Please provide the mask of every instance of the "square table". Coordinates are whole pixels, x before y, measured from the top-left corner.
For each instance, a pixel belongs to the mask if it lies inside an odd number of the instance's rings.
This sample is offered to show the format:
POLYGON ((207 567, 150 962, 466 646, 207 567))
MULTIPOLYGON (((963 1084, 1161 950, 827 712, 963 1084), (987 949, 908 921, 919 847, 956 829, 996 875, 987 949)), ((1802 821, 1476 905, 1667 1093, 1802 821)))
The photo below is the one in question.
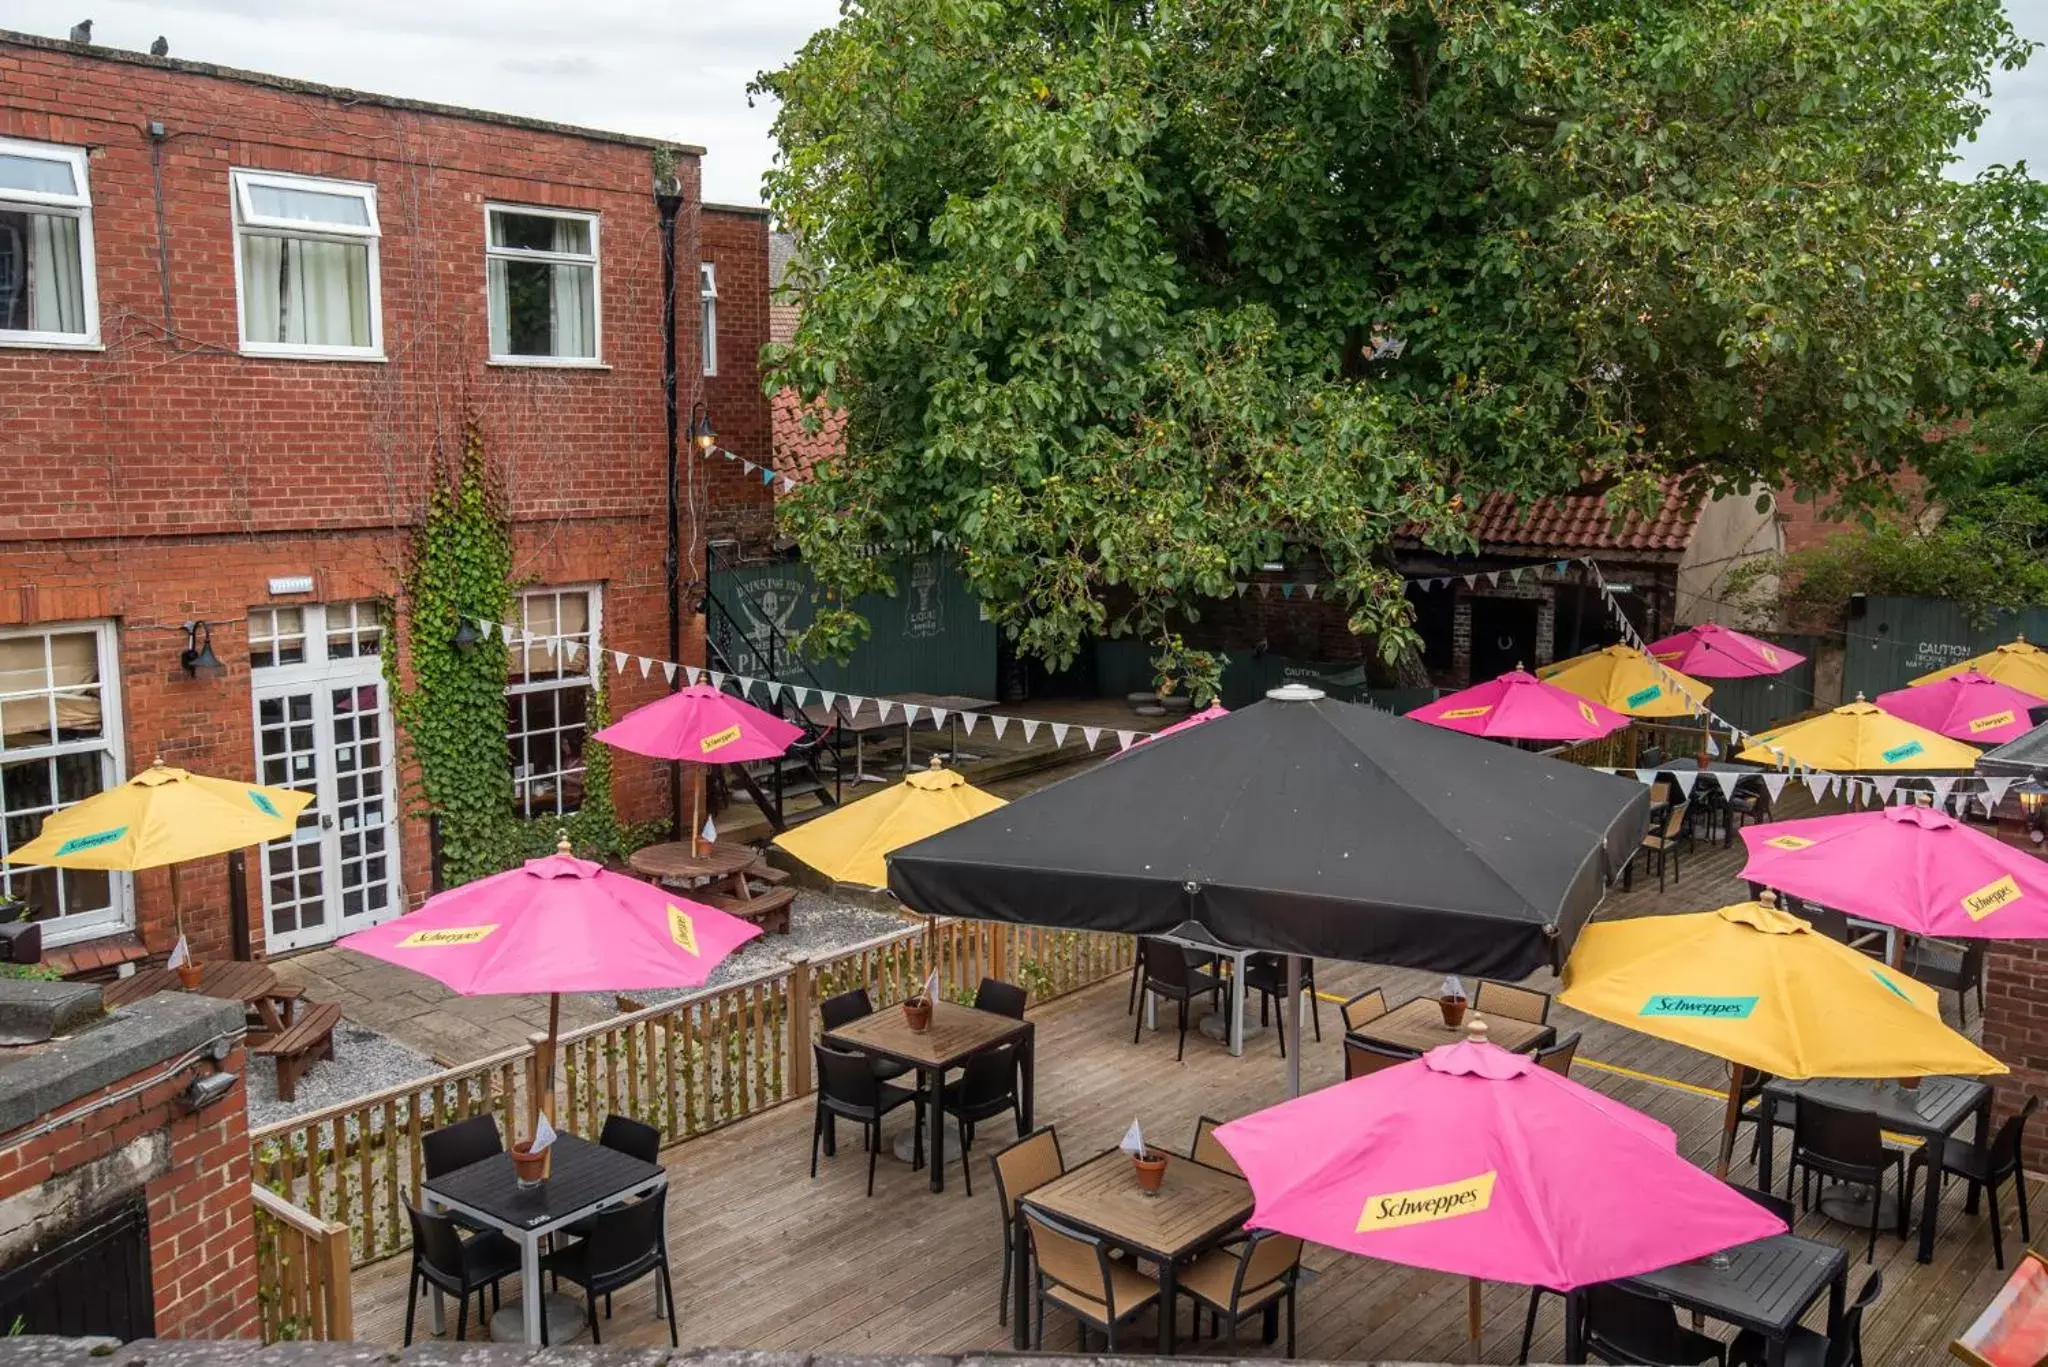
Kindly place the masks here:
MULTIPOLYGON (((1255 1203, 1246 1179, 1179 1155, 1171 1155, 1157 1196, 1147 1196, 1140 1187, 1130 1156, 1113 1147, 1017 1199, 1021 1206, 1028 1206, 1063 1224, 1081 1229, 1158 1266, 1161 1295, 1161 1357, 1174 1352, 1178 1266, 1241 1230, 1255 1203)), ((1020 1223, 1013 1241, 1013 1347, 1027 1349, 1030 1314, 1030 1235, 1020 1223)))
POLYGON ((1760 1101, 1757 1187, 1768 1192, 1772 1188, 1776 1104, 1809 1097, 1840 1108, 1875 1114, 1881 1129, 1920 1138, 1930 1177, 1923 1199, 1917 1261, 1931 1263, 1942 1183, 1938 1180, 1945 1143, 1973 1114, 1976 1118, 1975 1143, 1986 1143, 1993 1088, 1975 1079, 1937 1076, 1924 1078, 1918 1087, 1909 1091, 1888 1080, 1822 1078, 1800 1081, 1777 1079, 1765 1084, 1760 1101))
POLYGON ((817 703, 802 709, 804 716, 821 730, 836 727, 843 733, 852 737, 855 745, 855 771, 852 782, 887 783, 887 779, 879 775, 867 773, 864 768, 864 744, 868 734, 894 728, 896 722, 882 719, 878 708, 870 712, 859 712, 849 699, 837 698, 829 708, 817 703))
MULTIPOLYGON (((551 1177, 530 1189, 519 1187, 509 1153, 503 1152, 422 1183, 422 1195, 431 1207, 455 1211, 481 1226, 500 1231, 521 1248, 524 1336, 528 1344, 541 1344, 541 1243, 544 1237, 604 1209, 664 1188, 668 1177, 663 1167, 563 1133, 554 1142, 551 1177)), ((437 1330, 441 1312, 438 1292, 433 1300, 437 1330)))
MULTIPOLYGON (((922 709, 929 713, 943 711, 949 713, 949 765, 957 766, 958 717, 961 713, 976 712, 994 705, 994 700, 961 695, 942 695, 917 692, 888 694, 888 701, 922 709)), ((914 724, 905 712, 904 730, 903 769, 908 774, 913 764, 911 731, 914 724)), ((938 724, 934 717, 935 730, 938 724)))
POLYGON ((932 1019, 925 1032, 912 1031, 900 1007, 888 1006, 822 1035, 827 1045, 898 1063, 920 1072, 929 1090, 929 1145, 932 1191, 944 1191, 944 1112, 940 1102, 946 1070, 960 1066, 976 1054, 1014 1039, 1020 1039, 1020 1138, 1032 1129, 1035 1070, 1035 1028, 1031 1022, 938 999, 932 1003, 932 1019))
MULTIPOLYGON (((1348 1032, 1352 1037, 1381 1046, 1420 1053, 1467 1038, 1463 1024, 1456 1028, 1445 1027, 1436 997, 1423 996, 1411 1000, 1348 1032)), ((1502 1015, 1476 1013, 1468 1006, 1466 1022, 1478 1015, 1488 1023, 1488 1041, 1512 1052, 1532 1052, 1555 1041, 1555 1028, 1502 1015)))
MULTIPOLYGON (((1837 1333, 1846 1304, 1847 1255, 1835 1245, 1784 1233, 1725 1250, 1726 1266, 1716 1267, 1710 1259, 1694 1260, 1619 1281, 1624 1288, 1756 1333, 1765 1338, 1768 1367, 1781 1367, 1792 1332, 1824 1290, 1829 1294, 1828 1334, 1837 1333)), ((1567 1297, 1565 1362, 1584 1363, 1581 1297, 1575 1293, 1567 1297)))

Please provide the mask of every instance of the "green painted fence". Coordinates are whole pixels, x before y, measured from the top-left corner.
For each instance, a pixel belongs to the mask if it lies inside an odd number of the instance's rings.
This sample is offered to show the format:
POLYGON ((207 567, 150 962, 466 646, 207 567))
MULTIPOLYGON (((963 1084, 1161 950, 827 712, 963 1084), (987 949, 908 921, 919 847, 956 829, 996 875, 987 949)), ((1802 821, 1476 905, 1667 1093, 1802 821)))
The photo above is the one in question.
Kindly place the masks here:
POLYGON ((1849 606, 1843 689, 1845 700, 1860 692, 1870 698, 1905 685, 1914 677, 1958 662, 2023 635, 2031 641, 2048 642, 2048 607, 2033 607, 2016 614, 2002 614, 1984 625, 1973 624, 1964 609, 1949 600, 1872 595, 1849 606))

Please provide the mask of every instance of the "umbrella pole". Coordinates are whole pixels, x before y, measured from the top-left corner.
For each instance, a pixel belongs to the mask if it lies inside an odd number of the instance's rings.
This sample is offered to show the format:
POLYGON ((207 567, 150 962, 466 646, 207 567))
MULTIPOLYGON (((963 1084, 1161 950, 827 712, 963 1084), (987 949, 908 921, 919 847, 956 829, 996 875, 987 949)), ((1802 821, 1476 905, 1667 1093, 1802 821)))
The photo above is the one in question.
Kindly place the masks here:
POLYGON ((539 1085, 535 1088, 530 1099, 528 1133, 529 1139, 537 1129, 539 1117, 552 1110, 557 1044, 559 1033, 560 993, 551 993, 549 1000, 549 1016, 547 1034, 532 1036, 538 1056, 539 1085))
POLYGON ((702 831, 704 823, 705 779, 703 765, 692 765, 692 813, 689 839, 693 856, 703 855, 702 840, 702 831))
POLYGON ((1291 953, 1287 958, 1287 1005, 1280 1013, 1281 1019, 1279 1023, 1283 1040, 1291 1045, 1287 1055, 1289 1093, 1290 1097, 1299 1097, 1301 1093, 1300 1077, 1302 1042, 1299 1024, 1302 984, 1301 959, 1291 953))
POLYGON ((1723 1131, 1716 1164, 1716 1177, 1725 1180, 1731 1163, 1734 1139, 1741 1113, 1741 1092, 1748 1071, 1744 1065, 1731 1062, 1729 1089, 1725 1108, 1723 1131))
POLYGON ((170 898, 173 911, 174 927, 179 938, 183 938, 185 934, 182 922, 182 908, 181 885, 178 863, 169 864, 170 898))
POLYGON ((1468 1277, 1467 1301, 1468 1323, 1468 1337, 1470 1341, 1472 1361, 1476 1363, 1481 1360, 1481 1330, 1482 1308, 1480 1279, 1468 1277))

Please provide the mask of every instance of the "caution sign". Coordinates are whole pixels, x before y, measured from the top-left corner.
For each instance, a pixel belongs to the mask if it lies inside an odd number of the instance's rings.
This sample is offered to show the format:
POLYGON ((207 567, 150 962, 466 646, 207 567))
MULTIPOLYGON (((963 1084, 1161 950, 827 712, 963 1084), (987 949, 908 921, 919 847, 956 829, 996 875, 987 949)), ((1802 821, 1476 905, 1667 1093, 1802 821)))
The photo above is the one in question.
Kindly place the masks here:
POLYGON ((1429 1187, 1372 1196, 1365 1203, 1356 1226, 1357 1232, 1385 1230, 1470 1215, 1488 1209, 1497 1177, 1497 1170, 1490 1170, 1479 1175, 1429 1187))

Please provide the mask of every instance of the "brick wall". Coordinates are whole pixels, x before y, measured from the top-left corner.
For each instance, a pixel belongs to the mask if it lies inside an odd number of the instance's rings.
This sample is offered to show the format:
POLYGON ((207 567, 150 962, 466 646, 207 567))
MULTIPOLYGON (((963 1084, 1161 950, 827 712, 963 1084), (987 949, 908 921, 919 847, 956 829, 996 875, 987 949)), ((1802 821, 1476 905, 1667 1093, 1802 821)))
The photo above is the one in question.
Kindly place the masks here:
MULTIPOLYGON (((25 1193, 60 1190, 67 1175, 94 1174, 90 1182, 118 1181, 122 1172, 149 1174, 142 1188, 148 1207, 151 1280, 158 1337, 198 1339, 252 1339, 258 1336, 257 1282, 245 1089, 239 1082, 225 1099, 193 1114, 176 1100, 195 1074, 190 1068, 110 1106, 104 1101, 157 1074, 163 1065, 153 1065, 67 1104, 50 1119, 77 1118, 24 1141, 0 1135, 0 1209, 10 1209, 25 1193)), ((219 1067, 241 1075, 246 1060, 239 1044, 219 1067)), ((46 1229, 45 1238, 55 1238, 71 1231, 60 1225, 46 1229)))
MULTIPOLYGON (((1993 1121, 2001 1122, 2032 1096, 2048 1099, 2048 943, 2033 941, 1994 941, 1986 955, 1986 995, 1982 1031, 1982 1046, 2010 1067, 2011 1075, 1999 1081, 1993 1121)), ((2016 820, 2018 803, 2009 797, 2001 807, 1997 835, 2005 843, 2042 857, 2044 847, 2031 844, 2023 821, 2016 820)), ((2028 1127, 2025 1148, 2027 1167, 2034 1172, 2048 1170, 2048 1123, 2038 1118, 2028 1127)))
MULTIPOLYGON (((158 757, 204 773, 251 774, 254 742, 245 622, 251 607, 396 597, 437 457, 454 448, 465 412, 478 417, 514 518, 515 583, 599 583, 607 647, 660 657, 669 655, 664 575, 666 426, 662 392, 660 229, 652 192, 655 144, 0 34, 0 135, 89 149, 102 351, 0 347, 0 627, 113 618, 117 625, 128 773, 158 757), (384 362, 257 359, 239 354, 228 172, 234 166, 370 182, 377 187, 384 362), (483 246, 486 201, 598 212, 602 369, 490 365, 483 246), (209 620, 226 678, 192 681, 179 666, 183 620, 209 620), (268 578, 311 573, 313 594, 272 600, 268 578)), ((755 369, 767 328, 766 219, 757 212, 702 208, 696 149, 671 147, 685 203, 676 231, 679 406, 707 400, 723 446, 750 457, 769 452, 768 412, 755 369), (696 261, 718 263, 720 376, 701 377, 696 261)), ((683 658, 701 660, 701 628, 689 591, 709 539, 736 538, 746 553, 765 552, 772 536, 772 494, 733 462, 695 459, 683 448, 683 658)), ((137 931, 73 956, 81 966, 170 946, 165 877, 136 879, 137 931)), ((222 955, 228 940, 223 862, 187 868, 188 927, 202 955, 222 955)), ((662 815, 666 781, 653 764, 622 756, 617 768, 621 815, 635 821, 662 815)), ((410 816, 398 834, 408 893, 428 887, 425 822, 410 816)), ((614 714, 656 697, 663 685, 631 671, 612 680, 614 714)), ((248 895, 261 954, 261 891, 254 859, 248 895)))

